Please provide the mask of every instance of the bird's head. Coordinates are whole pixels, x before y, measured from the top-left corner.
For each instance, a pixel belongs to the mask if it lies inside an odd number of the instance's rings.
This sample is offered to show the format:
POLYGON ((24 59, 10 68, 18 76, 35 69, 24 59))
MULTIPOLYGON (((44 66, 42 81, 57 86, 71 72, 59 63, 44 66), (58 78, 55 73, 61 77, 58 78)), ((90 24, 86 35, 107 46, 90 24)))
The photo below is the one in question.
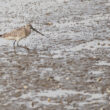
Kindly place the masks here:
POLYGON ((27 28, 31 29, 36 32, 42 35, 43 36, 45 35, 43 34, 42 33, 38 31, 34 28, 33 27, 31 24, 27 24, 26 27, 27 28))
POLYGON ((30 24, 28 24, 24 27, 27 27, 31 29, 32 29, 32 25, 30 24))

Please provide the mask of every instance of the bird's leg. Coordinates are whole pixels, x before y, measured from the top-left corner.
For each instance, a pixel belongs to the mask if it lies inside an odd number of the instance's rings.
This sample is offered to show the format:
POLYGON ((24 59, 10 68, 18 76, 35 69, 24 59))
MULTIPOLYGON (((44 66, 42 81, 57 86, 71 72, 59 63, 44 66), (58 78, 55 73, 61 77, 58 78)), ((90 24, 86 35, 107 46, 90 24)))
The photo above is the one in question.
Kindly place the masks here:
POLYGON ((26 45, 22 48, 25 48, 28 52, 29 54, 29 49, 30 48, 26 47, 26 45))
POLYGON ((20 47, 25 48, 28 52, 29 54, 29 48, 28 48, 25 46, 20 46, 19 43, 20 39, 17 43, 17 46, 20 47))
POLYGON ((20 39, 17 43, 18 48, 19 47, 19 43, 20 39))
POLYGON ((16 49, 15 45, 16 43, 16 39, 13 43, 14 52, 16 55, 16 50, 14 49, 16 49))
POLYGON ((31 27, 32 30, 42 35, 43 36, 45 35, 43 34, 35 29, 36 28, 31 27))

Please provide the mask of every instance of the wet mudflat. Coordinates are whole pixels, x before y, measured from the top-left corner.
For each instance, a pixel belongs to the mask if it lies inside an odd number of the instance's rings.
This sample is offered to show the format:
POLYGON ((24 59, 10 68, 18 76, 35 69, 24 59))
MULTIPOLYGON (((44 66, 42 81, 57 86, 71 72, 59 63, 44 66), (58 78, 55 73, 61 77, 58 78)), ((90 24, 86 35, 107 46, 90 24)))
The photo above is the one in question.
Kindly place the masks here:
POLYGON ((30 50, 29 54, 25 49, 16 47, 18 55, 14 54, 12 45, 14 41, 8 41, 4 39, 0 38, 0 110, 109 110, 110 106, 110 21, 109 23, 110 1, 108 0, 91 0, 82 0, 84 1, 76 0, 54 0, 56 1, 48 0, 32 0, 22 1, 22 9, 21 6, 21 2, 18 0, 16 2, 13 0, 5 0, 0 2, 0 30, 0 34, 7 32, 14 28, 16 28, 31 21, 33 26, 45 34, 45 38, 34 32, 25 40, 20 41, 20 45, 26 45, 30 50))

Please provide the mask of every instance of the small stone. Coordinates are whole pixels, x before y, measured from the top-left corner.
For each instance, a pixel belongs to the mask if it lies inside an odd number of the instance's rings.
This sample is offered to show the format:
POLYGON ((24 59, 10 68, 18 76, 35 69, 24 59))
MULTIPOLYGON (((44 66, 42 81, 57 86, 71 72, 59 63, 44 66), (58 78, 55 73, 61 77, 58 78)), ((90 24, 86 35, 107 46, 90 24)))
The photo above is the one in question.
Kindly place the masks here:
POLYGON ((100 108, 100 110, 105 110, 102 108, 100 108))
POLYGON ((110 89, 108 87, 106 90, 107 93, 110 93, 110 89))
POLYGON ((47 16, 51 14, 52 13, 47 12, 49 13, 46 13, 47 16))
POLYGON ((100 108, 100 110, 103 110, 103 108, 100 108))
POLYGON ((48 76, 47 81, 51 81, 54 80, 54 77, 49 77, 48 76))
POLYGON ((13 95, 16 97, 20 97, 21 95, 21 91, 19 91, 13 95))
POLYGON ((68 3, 68 1, 66 0, 64 0, 64 3, 68 3))
POLYGON ((76 84, 76 82, 72 82, 72 84, 76 84))
POLYGON ((48 98, 48 102, 52 101, 50 100, 52 99, 48 98))
POLYGON ((58 85, 57 88, 60 88, 62 86, 58 85))
POLYGON ((29 87, 25 85, 24 88, 25 89, 27 89, 29 87))
POLYGON ((71 78, 67 77, 66 76, 66 80, 69 80, 71 78))
POLYGON ((52 22, 49 22, 45 23, 45 25, 53 25, 53 23, 52 22))
POLYGON ((34 107, 34 102, 32 102, 32 107, 34 107))
POLYGON ((90 46, 90 48, 95 48, 92 46, 90 46))
POLYGON ((102 46, 105 46, 105 43, 103 43, 102 46))
POLYGON ((100 43, 97 44, 100 45, 100 43))
POLYGON ((97 82, 99 82, 103 79, 100 77, 98 79, 97 77, 97 82))

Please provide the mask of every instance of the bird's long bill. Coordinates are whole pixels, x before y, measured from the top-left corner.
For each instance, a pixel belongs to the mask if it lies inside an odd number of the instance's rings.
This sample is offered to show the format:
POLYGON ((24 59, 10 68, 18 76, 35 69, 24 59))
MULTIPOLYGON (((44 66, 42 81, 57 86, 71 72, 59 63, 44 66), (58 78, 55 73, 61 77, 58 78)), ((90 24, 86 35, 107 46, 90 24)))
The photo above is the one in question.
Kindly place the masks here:
POLYGON ((35 31, 43 36, 45 35, 43 34, 35 29, 36 28, 31 27, 33 31, 35 31))

